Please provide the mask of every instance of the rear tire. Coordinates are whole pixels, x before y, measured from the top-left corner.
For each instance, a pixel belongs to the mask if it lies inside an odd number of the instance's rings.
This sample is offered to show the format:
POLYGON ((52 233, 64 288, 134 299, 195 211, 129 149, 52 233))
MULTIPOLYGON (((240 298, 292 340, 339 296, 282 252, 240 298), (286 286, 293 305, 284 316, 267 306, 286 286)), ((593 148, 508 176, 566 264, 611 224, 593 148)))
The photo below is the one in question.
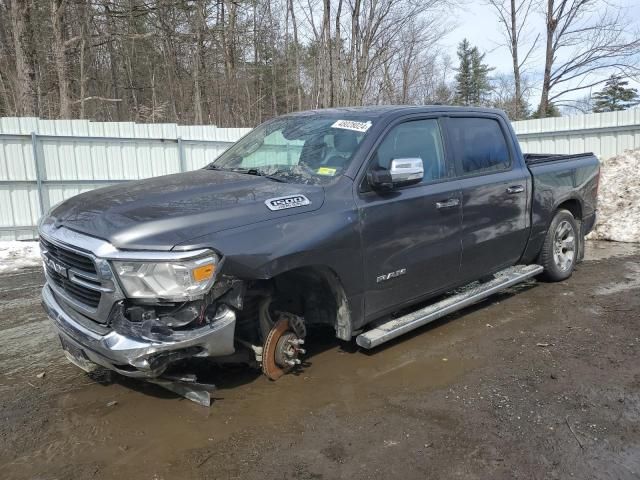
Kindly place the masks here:
POLYGON ((545 240, 538 258, 538 264, 544 267, 544 271, 541 275, 542 279, 547 281, 554 282, 565 280, 571 276, 575 267, 578 257, 579 247, 582 240, 579 236, 579 231, 578 224, 572 214, 566 210, 558 210, 555 215, 546 234, 545 240))

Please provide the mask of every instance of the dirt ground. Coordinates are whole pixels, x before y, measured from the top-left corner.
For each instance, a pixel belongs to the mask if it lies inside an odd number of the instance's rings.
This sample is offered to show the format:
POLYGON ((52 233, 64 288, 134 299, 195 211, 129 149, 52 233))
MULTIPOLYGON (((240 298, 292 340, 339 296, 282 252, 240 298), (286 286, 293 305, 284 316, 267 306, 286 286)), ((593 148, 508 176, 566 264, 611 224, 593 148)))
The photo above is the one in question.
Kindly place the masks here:
POLYGON ((7 479, 119 479, 230 478, 253 479, 413 478, 640 479, 640 246, 592 242, 588 248, 588 257, 570 280, 560 284, 528 283, 368 353, 324 335, 309 344, 308 366, 297 375, 289 375, 274 383, 244 368, 211 369, 211 379, 219 386, 214 404, 207 409, 157 387, 103 372, 89 376, 65 361, 54 332, 40 307, 39 292, 42 278, 37 268, 0 275, 0 477, 7 479))

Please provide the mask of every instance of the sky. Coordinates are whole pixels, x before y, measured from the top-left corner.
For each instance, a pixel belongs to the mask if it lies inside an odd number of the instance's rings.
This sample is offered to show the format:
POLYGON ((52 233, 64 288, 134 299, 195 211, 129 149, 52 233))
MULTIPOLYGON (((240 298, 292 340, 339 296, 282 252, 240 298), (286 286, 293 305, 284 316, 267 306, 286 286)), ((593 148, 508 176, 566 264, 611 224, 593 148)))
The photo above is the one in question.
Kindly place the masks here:
MULTIPOLYGON (((447 52, 451 57, 454 65, 457 65, 456 49, 459 42, 466 37, 470 42, 486 54, 485 61, 488 65, 495 67, 494 74, 505 73, 512 74, 511 56, 507 48, 500 45, 503 41, 502 28, 497 19, 494 9, 481 0, 467 0, 455 15, 457 26, 445 39, 443 44, 447 52)), ((625 9, 625 17, 632 22, 635 29, 640 30, 640 0, 617 0, 615 4, 625 9)), ((543 49, 539 48, 531 58, 530 67, 530 73, 534 79, 535 84, 541 83, 541 78, 544 67, 543 49)), ((531 12, 530 17, 530 30, 544 32, 544 22, 541 14, 531 12)), ((587 94, 588 90, 574 92, 569 98, 582 98, 587 94)), ((531 103, 537 103, 539 99, 539 88, 533 91, 531 103)), ((634 87, 640 89, 640 83, 632 82, 634 87)), ((540 41, 544 42, 543 35, 538 44, 542 45, 540 41)), ((595 87, 594 92, 601 88, 595 87)))

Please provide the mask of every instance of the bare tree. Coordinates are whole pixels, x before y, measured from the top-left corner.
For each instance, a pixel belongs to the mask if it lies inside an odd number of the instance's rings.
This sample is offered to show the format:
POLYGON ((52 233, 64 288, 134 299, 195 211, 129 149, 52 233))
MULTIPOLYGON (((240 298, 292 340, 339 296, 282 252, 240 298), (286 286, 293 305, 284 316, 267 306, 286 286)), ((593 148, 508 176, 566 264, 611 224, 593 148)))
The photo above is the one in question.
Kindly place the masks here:
POLYGON ((521 77, 521 96, 517 97, 515 93, 515 78, 511 75, 503 74, 495 76, 492 80, 493 90, 493 98, 491 103, 493 107, 504 110, 512 121, 528 117, 529 113, 527 107, 531 92, 531 88, 529 80, 527 76, 521 77))
POLYGON ((528 23, 529 18, 535 0, 489 0, 489 4, 493 7, 502 26, 506 45, 512 57, 513 80, 514 91, 512 96, 515 100, 511 118, 517 120, 525 117, 525 104, 523 96, 522 77, 524 69, 538 43, 540 34, 535 36, 533 40, 529 41, 530 34, 525 27, 528 23), (523 55, 519 52, 524 43, 527 44, 523 55))
POLYGON ((80 35, 67 39, 65 37, 65 13, 68 0, 50 0, 50 9, 53 41, 52 44, 52 50, 58 85, 59 103, 59 118, 71 118, 71 102, 69 82, 66 61, 66 55, 67 49, 82 38, 80 35))
POLYGON ((276 114, 318 106, 339 106, 391 101, 406 103, 426 101, 434 97, 440 51, 437 47, 447 22, 445 9, 455 0, 0 0, 0 109, 3 115, 39 115, 49 118, 87 118, 99 120, 174 121, 181 123, 215 123, 219 125, 252 126, 276 114))
POLYGON ((561 109, 561 113, 569 115, 576 114, 584 114, 592 112, 595 104, 595 102, 590 93, 584 96, 576 99, 566 99, 562 101, 557 103, 556 106, 561 109))
POLYGON ((637 31, 633 31, 631 23, 623 17, 623 11, 602 0, 546 0, 545 9, 546 39, 545 64, 541 95, 538 111, 540 117, 546 117, 554 103, 560 100, 568 93, 587 89, 605 82, 609 75, 603 76, 605 72, 617 71, 627 76, 637 76, 639 72, 640 52, 640 36, 637 31))
POLYGON ((15 59, 16 77, 14 88, 16 92, 16 113, 20 115, 31 116, 37 114, 37 99, 35 89, 35 80, 36 74, 33 61, 33 40, 31 34, 31 21, 32 5, 30 1, 18 0, 10 0, 8 6, 11 22, 13 41, 13 47, 15 59))

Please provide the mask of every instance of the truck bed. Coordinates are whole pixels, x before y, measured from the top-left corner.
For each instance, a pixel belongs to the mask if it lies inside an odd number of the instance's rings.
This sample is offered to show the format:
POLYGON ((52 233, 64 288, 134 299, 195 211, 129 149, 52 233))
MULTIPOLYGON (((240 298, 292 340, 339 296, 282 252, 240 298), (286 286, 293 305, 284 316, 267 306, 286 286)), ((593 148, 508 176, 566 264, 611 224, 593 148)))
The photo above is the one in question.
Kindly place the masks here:
POLYGON ((597 192, 599 173, 599 161, 593 153, 583 153, 570 155, 544 154, 524 154, 524 159, 532 176, 533 190, 531 210, 531 233, 524 258, 531 261, 534 254, 539 252, 555 210, 558 206, 570 210, 576 217, 581 219, 581 234, 586 235, 594 226, 597 201, 597 192))
POLYGON ((534 165, 558 161, 564 161, 576 159, 584 157, 592 157, 595 155, 591 152, 584 152, 586 153, 574 154, 539 154, 527 153, 523 154, 525 161, 527 165, 534 165))

